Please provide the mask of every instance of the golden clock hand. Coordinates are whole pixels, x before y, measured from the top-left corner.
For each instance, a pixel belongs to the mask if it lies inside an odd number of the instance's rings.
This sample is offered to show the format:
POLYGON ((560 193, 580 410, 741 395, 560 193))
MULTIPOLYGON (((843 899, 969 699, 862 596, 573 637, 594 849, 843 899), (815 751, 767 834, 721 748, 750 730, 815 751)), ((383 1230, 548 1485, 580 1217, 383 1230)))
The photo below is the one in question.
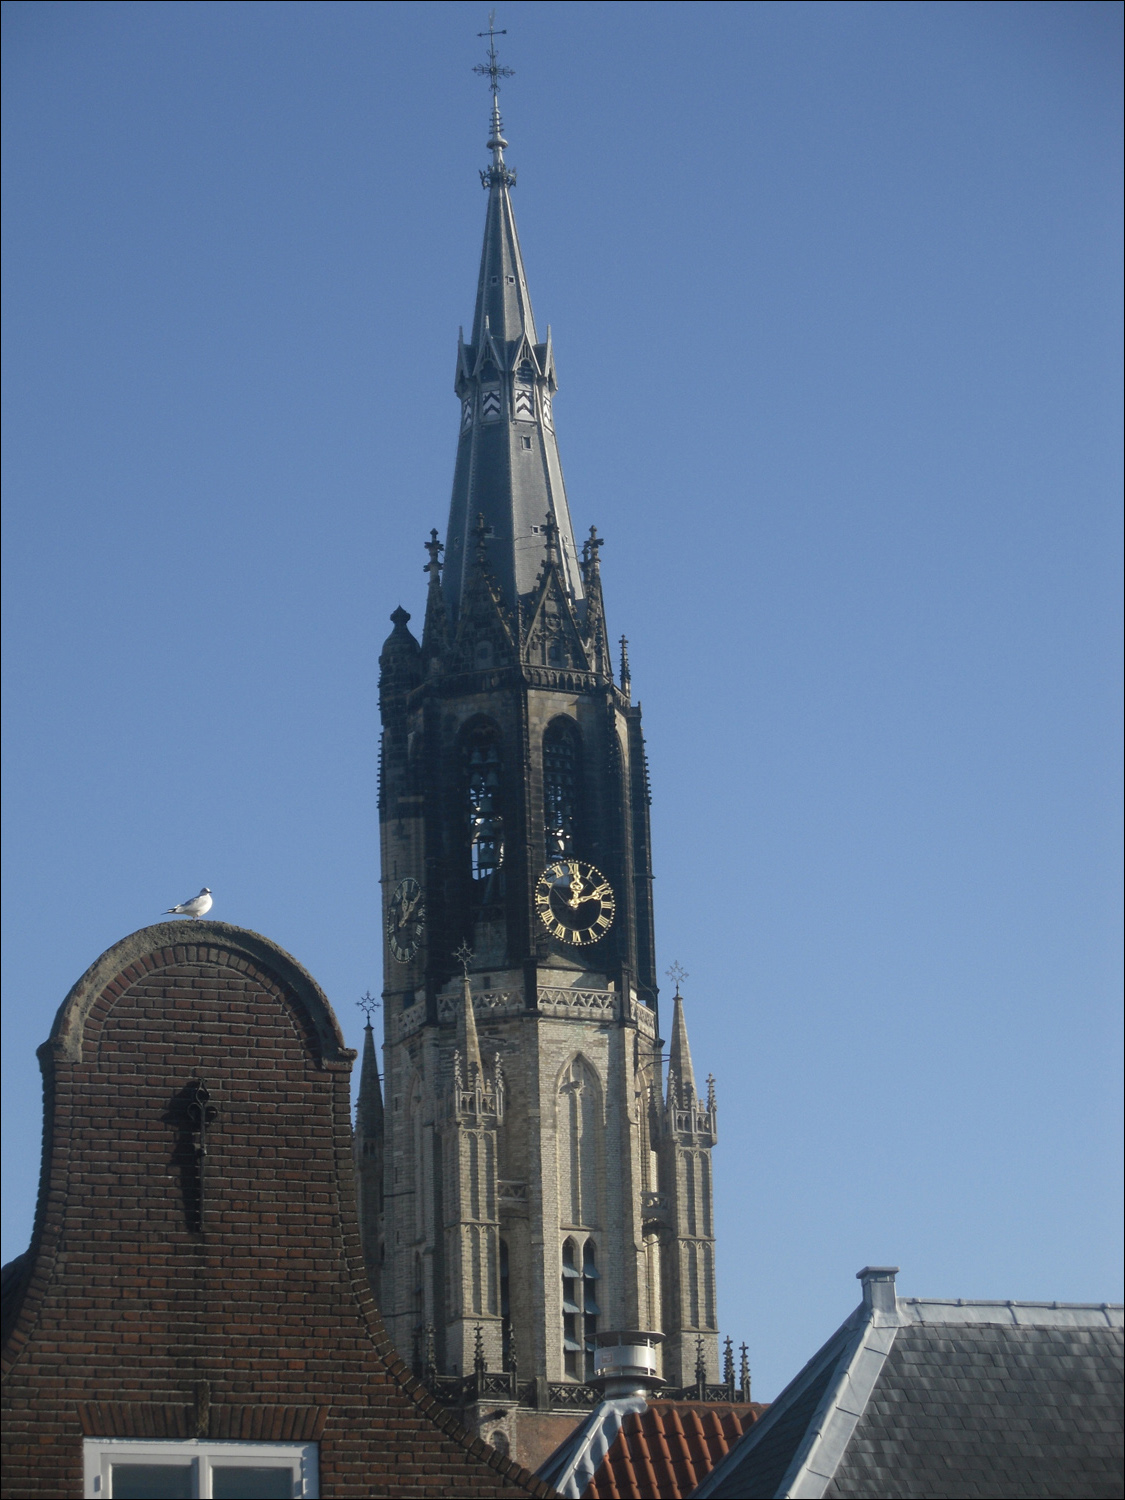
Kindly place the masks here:
POLYGON ((574 909, 586 900, 582 878, 576 863, 568 863, 571 875, 570 886, 571 893, 568 899, 569 906, 574 909))

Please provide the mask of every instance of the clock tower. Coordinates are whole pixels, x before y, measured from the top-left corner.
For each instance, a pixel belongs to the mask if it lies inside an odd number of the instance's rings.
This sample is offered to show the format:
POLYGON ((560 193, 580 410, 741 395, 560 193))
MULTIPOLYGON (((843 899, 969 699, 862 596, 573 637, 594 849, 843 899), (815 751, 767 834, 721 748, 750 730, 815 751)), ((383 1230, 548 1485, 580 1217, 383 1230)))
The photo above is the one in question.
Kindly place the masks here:
POLYGON ((381 1150, 357 1153, 361 1194, 380 1209, 364 1219, 385 1322, 403 1357, 435 1379, 502 1371, 542 1412, 592 1376, 596 1334, 633 1328, 662 1333, 663 1378, 675 1387, 718 1376, 710 1154, 715 1138, 714 1090, 697 1097, 678 989, 666 1079, 655 966, 648 783, 640 705, 632 700, 625 642, 615 677, 606 624, 596 529, 577 543, 559 459, 554 406, 558 383, 550 330, 542 339, 535 325, 510 197, 516 176, 506 163, 492 52, 491 162, 481 174, 488 204, 473 325, 456 354, 457 450, 447 533, 429 533, 425 616, 419 639, 401 607, 380 656, 380 804, 384 945, 384 1088, 381 1150), (381 1193, 363 1177, 367 1161, 383 1173, 381 1193))

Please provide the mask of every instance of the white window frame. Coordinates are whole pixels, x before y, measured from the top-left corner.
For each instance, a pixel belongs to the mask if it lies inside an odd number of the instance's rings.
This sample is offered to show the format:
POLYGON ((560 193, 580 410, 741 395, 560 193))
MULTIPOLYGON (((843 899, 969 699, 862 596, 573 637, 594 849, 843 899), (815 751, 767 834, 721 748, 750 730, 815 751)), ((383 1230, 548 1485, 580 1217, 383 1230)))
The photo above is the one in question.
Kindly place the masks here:
POLYGON ((212 1466, 250 1467, 271 1463, 288 1463, 293 1473, 292 1495, 303 1500, 319 1500, 318 1443, 270 1443, 235 1441, 88 1438, 83 1441, 84 1495, 89 1500, 112 1500, 111 1465, 115 1462, 166 1462, 170 1460, 188 1460, 193 1471, 193 1494, 203 1500, 212 1500, 212 1466))

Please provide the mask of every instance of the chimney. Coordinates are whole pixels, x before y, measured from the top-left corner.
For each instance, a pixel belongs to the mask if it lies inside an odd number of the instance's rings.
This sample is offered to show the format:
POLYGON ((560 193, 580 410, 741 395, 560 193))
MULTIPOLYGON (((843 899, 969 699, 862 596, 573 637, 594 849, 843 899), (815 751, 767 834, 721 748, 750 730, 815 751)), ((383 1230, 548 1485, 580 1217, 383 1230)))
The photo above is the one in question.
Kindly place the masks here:
POLYGON ((896 1266, 866 1266, 855 1274, 863 1286, 863 1304, 866 1310, 893 1313, 897 1312, 897 1303, 895 1285, 895 1277, 900 1268, 896 1266))
POLYGON ((656 1347, 664 1338, 660 1332, 629 1330, 596 1335, 595 1375, 588 1383, 601 1388, 603 1400, 648 1395, 655 1392, 664 1382, 656 1373, 656 1347))

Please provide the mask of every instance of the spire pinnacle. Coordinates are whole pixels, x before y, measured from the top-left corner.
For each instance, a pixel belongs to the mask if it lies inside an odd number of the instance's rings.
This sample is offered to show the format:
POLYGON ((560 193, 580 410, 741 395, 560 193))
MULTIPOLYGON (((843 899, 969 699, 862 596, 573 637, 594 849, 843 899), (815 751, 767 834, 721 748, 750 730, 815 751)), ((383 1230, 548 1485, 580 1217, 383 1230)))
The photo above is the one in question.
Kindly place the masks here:
POLYGON ((548 565, 558 565, 558 526, 552 513, 548 512, 542 528, 542 535, 544 536, 545 560, 548 565))
POLYGON ((423 567, 423 571, 429 574, 429 587, 432 589, 440 585, 440 574, 442 566, 440 554, 444 549, 443 545, 439 539, 437 529, 432 528, 429 540, 424 545, 429 557, 429 563, 423 567))
POLYGON ((464 941, 455 955, 462 964, 462 1004, 458 1019, 458 1050, 465 1060, 466 1073, 465 1086, 469 1089, 481 1086, 484 1077, 469 977, 469 964, 473 952, 464 941))
POLYGON ((487 147, 492 153, 492 166, 480 173, 484 188, 491 188, 495 182, 510 186, 515 184, 515 174, 504 164, 503 151, 508 143, 504 138, 498 100, 500 79, 514 76, 514 70, 499 63, 496 48, 496 37, 507 35, 506 29, 496 30, 495 25, 496 14, 494 10, 489 13, 489 27, 487 32, 477 33, 480 38, 489 37, 488 60, 472 68, 475 73, 488 79, 492 97, 492 105, 489 136, 487 147))
POLYGON ((372 1021, 374 1011, 379 1005, 368 992, 357 1003, 365 1016, 365 1029, 356 1117, 357 1134, 362 1134, 367 1140, 373 1140, 382 1135, 384 1115, 372 1021))
MULTIPOLYGON (((695 1095, 695 1082, 682 1000, 677 979, 677 989, 674 998, 672 1035, 669 1059, 669 1087, 671 1092, 674 1078, 676 1092, 681 1107, 690 1107, 695 1095)), ((681 978, 688 977, 681 973, 681 978)))

